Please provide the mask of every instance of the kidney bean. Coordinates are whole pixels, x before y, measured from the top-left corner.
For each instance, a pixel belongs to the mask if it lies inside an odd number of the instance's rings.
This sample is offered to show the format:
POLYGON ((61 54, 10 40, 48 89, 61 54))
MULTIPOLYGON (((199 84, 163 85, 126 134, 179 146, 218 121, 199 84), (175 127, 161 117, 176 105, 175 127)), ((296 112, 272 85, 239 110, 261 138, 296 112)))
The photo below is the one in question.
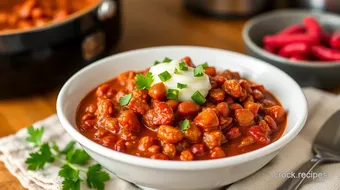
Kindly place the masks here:
POLYGON ((161 146, 157 145, 153 145, 148 148, 148 152, 153 153, 160 153, 161 149, 161 146))
POLYGON ((268 124, 265 120, 260 120, 258 123, 258 125, 262 127, 264 130, 265 128, 265 131, 269 134, 273 133, 272 132, 272 131, 268 124))
POLYGON ((296 42, 297 43, 294 43, 288 44, 284 46, 279 50, 278 55, 283 56, 281 57, 286 57, 288 58, 294 55, 301 54, 308 54, 310 52, 311 48, 311 46, 309 44, 296 42))
POLYGON ((158 129, 157 137, 162 141, 166 143, 176 143, 183 139, 184 135, 183 134, 179 129, 169 125, 161 125, 158 129))
POLYGON ((163 149, 162 153, 166 155, 170 158, 173 159, 176 155, 176 148, 174 144, 168 143, 164 143, 163 145, 163 149))
POLYGON ((185 138, 191 142, 191 143, 195 143, 200 141, 202 137, 203 134, 202 133, 201 129, 194 124, 195 123, 190 123, 190 128, 188 129, 183 132, 184 136, 184 138, 185 138))
POLYGON ((254 98, 254 99, 259 100, 260 100, 264 99, 264 95, 260 90, 256 89, 254 89, 252 94, 254 98))
POLYGON ((223 88, 226 92, 228 94, 235 98, 238 98, 242 96, 243 95, 242 90, 242 88, 239 83, 235 80, 229 80, 225 81, 225 82, 222 87, 223 87, 223 88))
POLYGON ((154 104, 154 109, 149 110, 144 116, 143 114, 143 121, 145 125, 153 129, 157 128, 160 125, 171 125, 173 122, 174 118, 174 114, 172 109, 167 103, 163 102, 158 102, 154 104))
POLYGON ((114 106, 111 100, 109 99, 99 98, 97 104, 98 108, 96 112, 97 117, 108 117, 113 115, 114 113, 114 106))
POLYGON ((181 152, 180 156, 180 160, 185 161, 189 161, 194 160, 194 154, 189 150, 185 150, 181 152))
POLYGON ((249 93, 252 93, 252 90, 250 82, 244 79, 243 79, 239 80, 239 82, 240 86, 244 89, 249 93))
POLYGON ((291 34, 304 33, 306 29, 305 28, 303 25, 297 24, 292 25, 288 26, 276 34, 279 35, 284 35, 291 34))
POLYGON ((225 98, 225 91, 223 89, 217 88, 219 89, 212 89, 210 90, 208 95, 213 101, 218 103, 223 101, 225 98))
POLYGON ((214 148, 210 150, 209 156, 211 159, 215 159, 222 158, 226 156, 224 152, 221 148, 222 147, 214 147, 214 148))
POLYGON ((221 130, 223 130, 227 128, 232 124, 233 120, 233 118, 231 117, 226 117, 220 116, 219 119, 220 126, 221 130))
POLYGON ((157 139, 154 138, 149 136, 145 136, 143 137, 139 140, 138 149, 138 150, 142 151, 146 151, 147 149, 153 145, 157 144, 157 139))
POLYGON ((263 85, 255 84, 251 84, 252 91, 253 90, 255 90, 256 89, 263 93, 265 93, 266 90, 265 89, 263 85))
POLYGON ((177 143, 176 144, 176 148, 177 152, 181 152, 186 149, 190 147, 189 143, 183 140, 177 143))
POLYGON ((194 119, 194 124, 200 127, 204 130, 207 131, 209 131, 213 130, 218 129, 219 125, 219 119, 216 114, 216 113, 213 109, 209 108, 207 108, 207 109, 198 114, 194 119))
POLYGON ((119 123, 121 126, 123 128, 128 131, 133 132, 139 132, 141 128, 141 124, 138 119, 134 112, 133 112, 130 110, 125 110, 127 111, 123 111, 118 118, 119 123))
POLYGON ((270 107, 278 105, 274 102, 270 100, 265 99, 265 100, 262 101, 263 106, 266 107, 270 107))
POLYGON ((203 135, 203 141, 207 147, 209 147, 211 149, 215 147, 221 146, 222 143, 226 142, 227 139, 226 138, 220 130, 214 130, 216 131, 206 132, 203 135))
POLYGON ((161 153, 156 153, 158 154, 154 154, 149 158, 153 159, 164 160, 169 160, 169 158, 165 155, 161 153))
POLYGON ((322 60, 331 61, 335 61, 340 60, 340 50, 331 49, 320 45, 314 45, 313 47, 312 45, 311 53, 312 51, 313 55, 321 59, 322 60))
POLYGON ((195 67, 195 66, 192 62, 191 58, 189 57, 183 57, 185 58, 181 59, 186 65, 191 67, 195 67))
POLYGON ((150 88, 148 92, 149 96, 153 98, 154 99, 158 100, 162 100, 166 98, 167 94, 167 91, 165 85, 161 82, 156 84, 155 84, 150 88))
POLYGON ((240 126, 251 126, 249 125, 253 124, 254 120, 254 116, 252 112, 248 109, 239 109, 235 110, 235 118, 238 122, 240 126))
POLYGON ((201 108, 201 106, 200 105, 195 103, 191 101, 187 101, 183 102, 179 104, 177 110, 178 108, 178 114, 182 116, 195 116, 200 112, 201 108))
POLYGON ((285 111, 283 107, 279 106, 273 106, 265 109, 265 113, 273 118, 275 121, 280 122, 285 119, 286 112, 285 111))
POLYGON ((214 81, 215 81, 218 87, 222 87, 222 86, 225 82, 227 79, 224 77, 220 75, 218 75, 214 77, 214 81))
POLYGON ((243 148, 244 147, 252 144, 255 143, 255 140, 253 136, 248 136, 246 137, 242 140, 238 146, 239 148, 243 148))
POLYGON ((208 76, 212 77, 216 76, 217 72, 216 73, 216 68, 214 67, 208 67, 204 69, 205 74, 210 75, 208 76))
POLYGON ((259 110, 260 106, 258 103, 250 102, 252 101, 247 101, 246 103, 245 101, 244 108, 246 109, 248 109, 254 114, 252 115, 256 116, 259 110))
POLYGON ((117 141, 118 140, 117 136, 113 135, 108 135, 102 138, 101 139, 101 143, 105 146, 109 146, 114 145, 117 141))
POLYGON ((250 135, 253 136, 256 141, 264 145, 266 145, 270 143, 270 140, 268 136, 268 132, 262 127, 258 125, 253 125, 255 126, 251 126, 248 130, 250 135))
POLYGON ((173 111, 176 111, 178 107, 179 103, 179 101, 173 100, 167 100, 166 103, 171 107, 173 111))
POLYGON ((90 104, 85 108, 85 112, 93 114, 96 112, 97 108, 98 107, 94 104, 90 104))
POLYGON ((226 117, 228 117, 230 114, 230 112, 228 104, 225 102, 220 102, 222 103, 218 103, 216 107, 217 112, 219 116, 226 117))
POLYGON ((204 144, 200 143, 196 143, 198 144, 193 144, 191 147, 191 152, 196 156, 203 156, 205 155, 204 144))
POLYGON ((227 139, 234 139, 240 137, 241 135, 240 129, 237 127, 233 127, 229 129, 228 130, 226 134, 227 139))
POLYGON ((270 129, 275 130, 278 128, 276 122, 275 121, 271 116, 267 115, 264 117, 264 119, 268 125, 269 125, 270 129))

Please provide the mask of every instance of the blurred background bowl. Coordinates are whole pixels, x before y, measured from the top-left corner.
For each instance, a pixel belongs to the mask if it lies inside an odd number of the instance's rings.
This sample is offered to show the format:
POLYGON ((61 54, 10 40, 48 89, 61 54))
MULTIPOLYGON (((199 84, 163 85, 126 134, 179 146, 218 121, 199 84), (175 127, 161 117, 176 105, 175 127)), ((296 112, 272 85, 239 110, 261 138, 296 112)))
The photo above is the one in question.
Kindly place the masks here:
POLYGON ((283 70, 291 76, 302 86, 311 86, 321 88, 332 88, 340 85, 340 61, 335 62, 305 61, 295 62, 268 52, 262 49, 262 40, 265 35, 273 34, 292 24, 301 23, 304 17, 311 15, 315 17, 321 24, 326 31, 331 32, 340 29, 340 16, 334 14, 328 13, 315 12, 304 10, 285 9, 287 10, 281 10, 265 13, 255 17, 247 22, 243 29, 242 35, 248 54, 255 57, 263 60, 283 70))

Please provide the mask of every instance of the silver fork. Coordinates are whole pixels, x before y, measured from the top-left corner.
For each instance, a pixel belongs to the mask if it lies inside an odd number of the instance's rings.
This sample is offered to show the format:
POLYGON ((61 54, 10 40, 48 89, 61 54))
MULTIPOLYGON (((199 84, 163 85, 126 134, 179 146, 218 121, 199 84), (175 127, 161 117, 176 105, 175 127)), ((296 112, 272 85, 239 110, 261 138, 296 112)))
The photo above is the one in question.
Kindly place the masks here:
MULTIPOLYGON (((314 154, 311 160, 302 165, 295 173, 308 173, 312 171, 317 165, 321 163, 332 162, 340 162, 340 110, 339 110, 330 117, 320 130, 314 140, 312 147, 314 154)), ((285 181, 277 190, 297 190, 301 185, 305 179, 302 175, 297 175, 297 178, 291 178, 285 181)))

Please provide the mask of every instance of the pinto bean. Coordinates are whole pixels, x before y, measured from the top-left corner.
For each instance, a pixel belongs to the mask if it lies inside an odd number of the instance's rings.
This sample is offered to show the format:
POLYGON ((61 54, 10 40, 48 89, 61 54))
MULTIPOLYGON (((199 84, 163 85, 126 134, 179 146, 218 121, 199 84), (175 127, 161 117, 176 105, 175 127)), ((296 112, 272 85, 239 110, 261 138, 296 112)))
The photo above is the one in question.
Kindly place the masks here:
POLYGON ((254 116, 252 112, 248 109, 239 109, 235 110, 235 117, 238 122, 240 126, 251 126, 249 125, 253 124, 254 120, 254 116))
POLYGON ((260 100, 264 99, 264 95, 260 90, 256 89, 254 89, 252 93, 253 96, 255 100, 260 100))
POLYGON ((166 98, 167 94, 166 88, 164 84, 161 81, 160 83, 154 84, 150 89, 148 92, 149 96, 153 98, 154 99, 158 100, 162 100, 166 98))
POLYGON ((191 101, 187 101, 180 103, 178 106, 178 114, 182 116, 196 116, 199 112, 201 110, 201 106, 200 105, 195 103, 191 101))
POLYGON ((158 129, 157 137, 162 141, 166 143, 176 143, 183 139, 183 134, 179 129, 169 125, 161 125, 158 129))
POLYGON ((209 147, 211 149, 215 147, 222 146, 220 145, 226 141, 226 138, 220 130, 214 130, 216 131, 206 132, 204 133, 203 137, 203 141, 207 147, 209 147))
POLYGON ((173 111, 176 111, 179 105, 179 102, 175 100, 167 100, 166 103, 171 107, 173 111))
POLYGON ((161 150, 161 146, 157 145, 153 145, 148 148, 148 152, 155 153, 159 153, 161 150))
POLYGON ((247 101, 246 103, 245 101, 244 107, 245 109, 249 109, 253 114, 255 116, 256 116, 259 110, 260 106, 259 104, 249 101, 247 101))
POLYGON ((264 117, 264 119, 268 125, 269 125, 270 129, 275 130, 278 128, 276 122, 275 121, 271 116, 267 115, 264 117))
POLYGON ((224 117, 228 117, 230 115, 230 111, 229 106, 226 102, 222 102, 218 104, 217 104, 216 108, 218 115, 224 117))
POLYGON ((144 116, 143 114, 143 121, 145 125, 153 129, 157 128, 160 125, 171 125, 173 122, 174 118, 174 114, 172 109, 167 103, 163 102, 158 102, 154 104, 154 109, 150 109, 144 116))
POLYGON ((217 102, 222 102, 225 98, 225 91, 223 89, 217 88, 219 89, 212 89, 209 91, 209 95, 207 96, 209 96, 211 100, 214 100, 212 101, 219 103, 217 102))
POLYGON ((164 160, 169 160, 169 158, 165 155, 161 153, 157 153, 159 154, 154 154, 149 158, 153 159, 164 160))
POLYGON ((184 133, 184 138, 188 140, 192 143, 195 143, 200 141, 202 137, 203 134, 202 133, 201 129, 194 124, 195 123, 190 123, 190 127, 182 133, 184 133))
POLYGON ((251 85, 247 80, 241 79, 239 82, 240 86, 244 89, 249 93, 252 93, 251 85))
POLYGON ((224 86, 222 86, 226 93, 235 98, 238 98, 242 96, 243 94, 242 88, 239 83, 235 80, 228 80, 222 85, 224 86))
POLYGON ((133 132, 139 132, 141 128, 141 124, 138 119, 134 112, 133 112, 130 110, 125 110, 127 111, 123 111, 118 118, 119 123, 122 127, 123 128, 128 131, 133 132))
POLYGON ((218 129, 219 125, 219 118, 218 118, 216 113, 215 112, 212 108, 207 108, 207 109, 203 111, 196 116, 194 120, 194 124, 200 127, 204 130, 206 131, 210 131, 213 130, 218 129))
POLYGON ((96 112, 97 117, 108 117, 113 115, 114 113, 114 106, 111 100, 109 99, 99 98, 97 104, 98 108, 96 112))
POLYGON ((165 143, 164 145, 163 143, 163 149, 162 153, 166 155, 170 158, 174 158, 176 155, 176 148, 174 144, 169 143, 165 143))
POLYGON ((141 151, 145 151, 150 147, 153 145, 157 144, 157 140, 154 138, 149 136, 145 136, 143 137, 139 140, 138 149, 141 151))
POLYGON ((209 156, 211 159, 215 159, 222 158, 226 156, 224 152, 221 148, 222 147, 215 147, 211 150, 210 151, 209 156))
POLYGON ((194 154, 189 150, 185 150, 181 152, 180 156, 180 160, 185 161, 189 161, 194 160, 194 154))

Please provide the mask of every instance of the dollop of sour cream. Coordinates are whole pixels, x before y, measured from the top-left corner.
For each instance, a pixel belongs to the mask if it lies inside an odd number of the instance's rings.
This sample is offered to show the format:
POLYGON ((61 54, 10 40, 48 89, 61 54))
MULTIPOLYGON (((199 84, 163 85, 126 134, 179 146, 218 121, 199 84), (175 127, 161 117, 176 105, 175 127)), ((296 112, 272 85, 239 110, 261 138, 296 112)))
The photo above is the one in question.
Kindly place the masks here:
POLYGON ((162 82, 167 89, 175 89, 179 91, 178 100, 182 102, 185 101, 192 101, 191 97, 197 90, 205 97, 207 96, 209 91, 211 88, 209 77, 204 72, 203 76, 195 77, 194 74, 194 68, 188 66, 188 71, 180 70, 179 64, 183 61, 177 60, 172 60, 171 62, 165 63, 160 63, 151 67, 149 71, 152 73, 154 80, 151 86, 154 84, 162 82), (164 71, 168 71, 171 77, 168 81, 163 82, 158 75, 164 72, 164 71), (178 83, 187 85, 186 88, 181 89, 177 87, 178 83), (174 73, 177 68, 178 74, 174 73))

